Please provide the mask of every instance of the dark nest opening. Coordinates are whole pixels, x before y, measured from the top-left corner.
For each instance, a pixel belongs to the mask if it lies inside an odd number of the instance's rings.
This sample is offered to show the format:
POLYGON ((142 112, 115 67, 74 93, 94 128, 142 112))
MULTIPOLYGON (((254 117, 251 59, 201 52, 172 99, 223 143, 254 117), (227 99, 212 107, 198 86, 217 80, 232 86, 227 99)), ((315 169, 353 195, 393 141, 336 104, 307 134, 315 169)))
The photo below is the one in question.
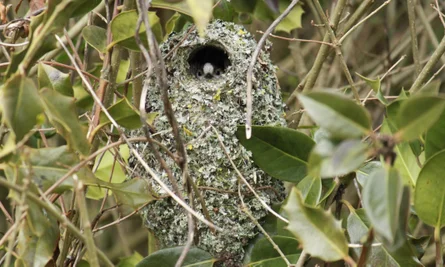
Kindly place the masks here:
POLYGON ((225 73, 230 63, 229 57, 226 51, 222 48, 216 45, 204 45, 196 48, 190 53, 188 60, 189 66, 189 73, 195 77, 200 78, 204 77, 207 78, 211 78, 219 76, 225 73), (206 75, 211 69, 212 74, 206 75), (210 68, 208 63, 212 64, 210 68))

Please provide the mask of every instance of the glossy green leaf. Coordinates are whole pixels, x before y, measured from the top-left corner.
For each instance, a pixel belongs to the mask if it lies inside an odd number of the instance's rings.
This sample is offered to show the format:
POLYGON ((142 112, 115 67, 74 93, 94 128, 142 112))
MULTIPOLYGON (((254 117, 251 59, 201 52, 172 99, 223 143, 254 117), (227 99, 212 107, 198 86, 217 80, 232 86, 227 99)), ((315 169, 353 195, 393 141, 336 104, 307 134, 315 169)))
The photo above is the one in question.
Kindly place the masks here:
POLYGON ((82 29, 82 36, 87 43, 101 53, 106 53, 107 48, 107 34, 106 29, 93 25, 89 25, 82 29))
POLYGON ((302 180, 298 183, 297 188, 300 191, 303 198, 305 204, 312 206, 316 206, 319 202, 321 197, 322 189, 322 185, 320 177, 314 176, 316 177, 307 176, 302 180))
POLYGON ((304 250, 311 255, 319 258, 325 261, 334 261, 349 257, 348 256, 348 243, 341 227, 341 222, 336 220, 332 214, 322 209, 306 206, 303 202, 302 196, 296 188, 293 188, 289 196, 286 204, 283 208, 288 216, 289 220, 288 230, 292 232, 295 235, 302 245, 304 250))
MULTIPOLYGON (((244 262, 245 266, 258 267, 287 267, 286 263, 267 238, 263 237, 256 242, 255 243, 251 252, 247 256, 246 254, 247 261, 244 262)), ((290 262, 296 262, 300 255, 302 249, 298 249, 299 244, 297 240, 294 238, 283 236, 273 236, 272 239, 274 242, 280 249, 289 261, 290 262)))
MULTIPOLYGON (((170 267, 174 267, 176 262, 180 256, 182 251, 184 247, 170 247, 172 248, 167 248, 157 251, 145 258, 135 266, 138 267, 150 267, 157 266, 170 267)), ((198 248, 193 247, 189 251, 182 265, 182 266, 187 267, 197 266, 204 267, 210 267, 214 265, 212 264, 218 260, 214 258, 207 252, 198 248)))
POLYGON ((220 19, 226 21, 234 21, 237 15, 233 6, 233 5, 230 0, 222 0, 214 7, 213 12, 213 19, 220 19))
POLYGON ((56 91, 45 88, 40 93, 46 115, 58 132, 60 134, 65 138, 69 146, 83 155, 89 155, 89 144, 86 138, 86 134, 78 119, 76 112, 75 102, 74 98, 68 97, 61 94, 56 91))
MULTIPOLYGON (((415 255, 413 248, 407 241, 405 244, 395 251, 390 251, 383 246, 373 246, 368 253, 367 261, 365 266, 369 267, 378 266, 398 267, 405 266, 410 267, 419 266, 423 266, 415 255)), ((361 244, 368 234, 371 224, 365 213, 365 209, 358 209, 356 210, 350 207, 350 213, 347 220, 347 230, 351 243, 357 245, 361 244)), ((354 248, 355 255, 360 255, 362 248, 354 248)), ((380 241, 376 239, 372 242, 377 245, 380 241)))
POLYGON ((2 118, 14 133, 18 143, 37 123, 39 114, 42 112, 41 104, 36 87, 32 80, 19 74, 18 73, 5 82, 1 90, 0 105, 3 113, 2 118))
POLYGON ((213 1, 191 0, 186 0, 197 28, 200 35, 200 36, 204 36, 205 34, 205 30, 212 16, 213 1))
POLYGON ((338 176, 342 176, 358 169, 367 157, 368 146, 360 140, 347 140, 343 141, 338 144, 334 144, 327 140, 317 143, 311 154, 309 161, 309 174, 316 176, 320 176, 323 178, 330 178, 338 176))
POLYGON ((382 168, 382 163, 378 161, 370 161, 365 164, 356 171, 356 177, 361 186, 364 187, 366 182, 369 178, 368 178, 373 171, 374 173, 374 171, 382 168))
POLYGON ((434 154, 444 149, 445 149, 445 112, 442 112, 439 118, 433 126, 426 132, 425 143, 425 158, 427 159, 431 158, 434 154))
POLYGON ((439 119, 440 115, 445 109, 445 99, 439 97, 418 95, 420 96, 413 96, 402 102, 396 116, 395 121, 399 131, 395 135, 396 138, 407 141, 415 139, 419 137, 423 133, 433 126, 435 122, 439 119))
MULTIPOLYGON (((278 31, 282 31, 290 34, 291 31, 302 27, 302 16, 304 12, 304 11, 301 5, 296 5, 286 17, 279 23, 275 29, 276 33, 278 31)), ((290 2, 286 1, 281 0, 279 3, 279 14, 280 14, 285 11, 290 2)))
POLYGON ((74 95, 73 90, 70 79, 70 75, 62 72, 55 68, 45 64, 39 62, 38 67, 38 83, 40 89, 46 87, 55 90, 63 95, 72 97, 74 95))
POLYGON ((310 117, 320 126, 327 130, 335 138, 356 138, 361 136, 370 132, 371 126, 370 116, 364 107, 358 105, 352 100, 348 99, 341 95, 327 92, 314 92, 307 94, 300 94, 298 97, 310 117))
POLYGON ((418 92, 418 94, 427 95, 437 96, 439 94, 440 88, 442 81, 440 80, 435 80, 423 86, 418 92))
MULTIPOLYGON (((134 38, 137 26, 138 15, 136 10, 131 10, 122 12, 115 16, 111 22, 111 30, 113 37, 113 41, 108 45, 107 49, 109 49, 113 46, 117 44, 121 45, 128 49, 138 51, 139 48, 134 38)), ((153 33, 158 41, 162 41, 163 37, 162 30, 159 20, 155 12, 148 12, 147 14, 153 33)), ((142 23, 139 33, 140 38, 143 43, 147 43, 146 34, 145 35, 146 30, 144 24, 142 23)))
POLYGON ((422 221, 427 224, 432 226, 442 228, 445 224, 445 180, 443 176, 445 172, 445 150, 442 151, 434 155, 426 162, 421 171, 417 180, 414 202, 414 206, 417 214, 422 221))
POLYGON ((313 140, 304 134, 295 130, 280 127, 262 126, 252 126, 252 138, 246 140, 244 126, 239 126, 237 132, 237 136, 243 146, 252 152, 254 162, 262 169, 270 175, 278 179, 296 183, 305 177, 307 173, 306 169, 309 154, 314 144, 313 140))
POLYGON ((143 258, 138 252, 134 252, 132 255, 127 257, 121 258, 119 262, 116 267, 135 267, 143 258))
POLYGON ((371 87, 379 101, 383 104, 386 105, 389 103, 384 96, 381 90, 381 81, 379 77, 378 77, 375 79, 371 79, 361 75, 359 73, 355 73, 363 80, 364 80, 367 85, 371 87))
POLYGON ((397 231, 399 228, 399 222, 400 218, 399 213, 399 209, 401 205, 403 196, 403 185, 396 169, 393 168, 387 169, 383 168, 377 169, 370 174, 366 183, 363 189, 363 206, 376 233, 384 239, 386 243, 391 244, 395 243, 397 231))

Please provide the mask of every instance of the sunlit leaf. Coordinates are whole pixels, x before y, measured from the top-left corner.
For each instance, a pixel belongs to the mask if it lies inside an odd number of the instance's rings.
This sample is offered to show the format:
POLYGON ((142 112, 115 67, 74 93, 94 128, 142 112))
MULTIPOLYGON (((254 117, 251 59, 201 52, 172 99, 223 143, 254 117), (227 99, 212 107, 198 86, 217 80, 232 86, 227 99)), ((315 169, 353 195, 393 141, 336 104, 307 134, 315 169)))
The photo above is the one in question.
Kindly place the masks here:
POLYGON ((270 175, 278 179, 296 183, 306 176, 307 163, 309 154, 314 144, 313 140, 304 134, 295 130, 280 127, 262 126, 252 126, 252 136, 249 140, 245 138, 245 134, 244 126, 239 126, 237 132, 237 136, 243 146, 252 152, 254 162, 262 169, 270 175))
POLYGON ((135 267, 143 258, 138 252, 134 252, 132 255, 127 257, 121 258, 119 262, 116 267, 135 267))
MULTIPOLYGON (((111 22, 111 30, 113 38, 113 41, 108 45, 107 49, 109 49, 113 46, 117 44, 121 45, 129 49, 137 51, 140 50, 134 38, 136 31, 137 26, 138 14, 135 10, 131 10, 122 12, 115 16, 111 22)), ((163 37, 161 25, 159 23, 159 19, 156 14, 156 12, 148 12, 147 14, 153 33, 158 41, 162 41, 163 37)), ((146 31, 144 23, 142 23, 139 33, 140 38, 143 43, 147 43, 146 35, 145 33, 146 31)))
POLYGON ((380 161, 370 161, 365 164, 356 171, 356 177, 358 181, 362 187, 364 186, 367 180, 369 180, 369 177, 371 173, 382 168, 382 165, 380 161))
POLYGON ((164 40, 166 40, 170 34, 174 31, 176 24, 178 20, 181 16, 180 14, 176 12, 175 14, 170 17, 165 26, 165 35, 164 40))
POLYGON ((310 117, 320 126, 327 130, 334 138, 354 138, 359 137, 370 132, 371 125, 369 113, 362 107, 358 105, 353 101, 341 95, 327 92, 313 92, 305 95, 301 94, 298 97, 310 117))
POLYGON ((197 27, 200 36, 203 36, 205 34, 205 30, 212 16, 212 13, 213 1, 191 0, 187 0, 187 3, 191 12, 191 14, 197 27))
POLYGON ((38 67, 38 81, 40 89, 46 87, 55 90, 60 93, 66 96, 73 96, 73 90, 70 79, 70 75, 62 72, 55 68, 45 64, 39 62, 38 67))
POLYGON ((82 29, 82 36, 87 43, 101 53, 106 53, 107 39, 107 34, 106 29, 93 25, 89 25, 82 29))
POLYGON ((190 16, 192 16, 192 10, 191 12, 190 7, 187 2, 188 1, 172 1, 168 2, 164 0, 153 0, 150 5, 154 8, 166 9, 171 10, 190 16))
POLYGON ((88 155, 89 151, 89 144, 86 138, 86 135, 82 126, 79 121, 76 113, 76 109, 74 101, 74 98, 65 96, 53 90, 45 88, 40 93, 46 115, 56 129, 67 141, 69 146, 83 155, 88 155))
POLYGON ((42 111, 41 103, 34 83, 30 78, 24 77, 20 74, 16 74, 8 80, 6 82, 1 89, 1 95, 0 99, 1 109, 3 113, 3 119, 15 134, 16 140, 18 142, 36 125, 38 116, 42 111))
MULTIPOLYGON (((155 266, 174 267, 184 248, 185 247, 170 247, 172 248, 167 248, 157 251, 145 258, 135 266, 138 267, 151 267, 155 266)), ((195 266, 206 267, 211 267, 217 259, 214 258, 207 252, 198 248, 192 247, 189 251, 182 265, 182 266, 187 267, 195 266)))
POLYGON ((445 172, 445 150, 442 151, 434 155, 426 162, 421 171, 417 180, 414 201, 414 206, 417 214, 423 222, 429 225, 440 228, 445 226, 445 180, 443 176, 445 172))
POLYGON ((289 220, 289 224, 287 228, 295 235, 302 245, 304 250, 311 255, 326 261, 334 261, 349 257, 348 256, 348 243, 341 227, 341 222, 336 220, 332 214, 322 209, 306 206, 303 202, 302 196, 296 188, 293 188, 289 196, 286 204, 283 208, 288 216, 289 220))
MULTIPOLYGON (((275 29, 275 31, 281 31, 289 33, 293 30, 302 27, 302 16, 304 12, 304 11, 301 5, 296 5, 286 17, 279 23, 275 29)), ((285 11, 290 2, 286 1, 281 0, 279 3, 279 14, 280 14, 285 11)))

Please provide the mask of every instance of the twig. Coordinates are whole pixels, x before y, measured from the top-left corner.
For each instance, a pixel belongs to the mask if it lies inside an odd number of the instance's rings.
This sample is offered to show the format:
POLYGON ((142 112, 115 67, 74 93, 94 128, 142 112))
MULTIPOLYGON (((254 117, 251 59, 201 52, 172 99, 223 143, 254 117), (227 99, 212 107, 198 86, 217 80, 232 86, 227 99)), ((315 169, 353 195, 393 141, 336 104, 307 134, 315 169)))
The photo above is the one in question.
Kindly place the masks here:
POLYGON ((413 94, 414 93, 420 89, 423 85, 427 78, 428 73, 429 73, 437 62, 438 62, 445 51, 445 36, 444 36, 441 41, 438 47, 434 52, 430 59, 424 67, 421 72, 418 76, 409 90, 409 92, 413 94))
POLYGON ((409 26, 411 38, 411 42, 413 57, 414 62, 416 71, 416 76, 420 75, 421 69, 419 51, 417 37, 416 24, 415 5, 414 0, 407 0, 407 5, 409 22, 409 26))
POLYGON ((290 13, 293 8, 300 0, 293 0, 286 9, 268 28, 262 36, 258 43, 256 48, 252 56, 250 64, 247 73, 247 79, 246 102, 247 109, 246 114, 246 138, 249 139, 251 138, 251 133, 252 129, 251 128, 252 106, 252 82, 253 70, 258 56, 263 46, 269 35, 282 20, 290 13))
POLYGON ((14 220, 13 219, 6 209, 1 201, 0 202, 0 208, 4 214, 6 218, 6 219, 9 223, 13 225, 14 224, 14 220))
MULTIPOLYGON (((327 46, 335 47, 335 45, 331 43, 327 42, 326 42, 315 40, 302 39, 296 38, 290 38, 282 36, 275 35, 273 34, 269 34, 269 36, 279 39, 283 40, 292 41, 304 42, 320 44, 329 45, 327 46)), ((264 34, 264 32, 259 30, 256 31, 259 33, 264 34)))
POLYGON ((343 42, 349 34, 350 34, 356 29, 363 23, 378 12, 378 11, 391 2, 391 0, 387 0, 380 6, 363 19, 350 28, 342 37, 338 42, 339 44, 343 43, 343 42))
POLYGON ((296 264, 296 267, 303 267, 304 265, 305 259, 306 261, 307 256, 309 256, 309 254, 304 250, 303 249, 298 260, 296 264))
POLYGON ((441 21, 444 28, 445 28, 445 22, 440 10, 440 6, 439 5, 438 0, 435 0, 436 7, 437 9, 438 14, 439 12, 439 17, 441 21))
POLYGON ((443 266, 443 257, 442 253, 441 234, 441 228, 439 225, 435 227, 434 232, 434 238, 435 244, 436 250, 435 248, 436 256, 436 267, 443 266))

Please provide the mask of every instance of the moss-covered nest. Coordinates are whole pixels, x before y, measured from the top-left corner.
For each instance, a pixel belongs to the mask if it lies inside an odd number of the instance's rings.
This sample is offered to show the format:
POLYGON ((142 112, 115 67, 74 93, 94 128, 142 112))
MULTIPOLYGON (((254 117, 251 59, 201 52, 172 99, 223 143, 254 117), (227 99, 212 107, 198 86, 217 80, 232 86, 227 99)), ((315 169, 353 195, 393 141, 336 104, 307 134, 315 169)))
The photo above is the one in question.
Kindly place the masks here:
MULTIPOLYGON (((189 172, 196 184, 200 187, 213 223, 227 231, 214 234, 203 223, 198 223, 198 246, 223 260, 225 266, 237 266, 242 262, 245 244, 259 233, 255 225, 240 208, 240 200, 237 194, 238 180, 236 173, 224 153, 213 130, 209 129, 209 125, 213 125, 218 131, 232 159, 240 171, 257 191, 263 200, 269 204, 282 199, 284 190, 282 183, 269 176, 255 166, 251 158, 251 154, 240 145, 235 135, 238 125, 245 123, 246 95, 246 74, 251 57, 256 46, 256 40, 242 26, 217 20, 208 26, 206 38, 201 38, 195 29, 187 35, 188 30, 181 33, 173 33, 161 47, 162 55, 166 55, 179 44, 178 48, 166 59, 170 99, 187 148, 189 172), (210 77, 205 77, 198 73, 206 63, 210 63, 219 72, 210 77)), ((265 50, 261 52, 254 70, 253 85, 253 125, 284 125, 282 101, 275 73, 275 67, 271 64, 268 53, 270 45, 266 44, 265 50)), ((147 227, 152 230, 163 246, 168 247, 184 244, 187 236, 187 219, 184 211, 172 198, 167 197, 151 204, 141 212, 147 227)), ((167 118, 164 114, 159 88, 154 77, 147 77, 145 84, 149 89, 146 104, 147 112, 159 112, 154 124, 159 138, 166 147, 175 152, 175 144, 167 118)), ((243 186, 244 201, 255 218, 260 221, 267 215, 267 211, 253 195, 243 186)), ((169 185, 167 177, 146 144, 140 143, 136 147, 164 180, 169 185)), ((170 158, 165 157, 180 186, 183 184, 179 167, 170 158)), ((134 170, 133 176, 138 175, 151 179, 133 157, 129 161, 134 170)), ((153 189, 160 194, 164 194, 161 188, 153 181, 153 189)), ((142 136, 143 131, 132 131, 132 136, 142 136)), ((200 205, 196 203, 196 208, 200 210, 200 205)))

